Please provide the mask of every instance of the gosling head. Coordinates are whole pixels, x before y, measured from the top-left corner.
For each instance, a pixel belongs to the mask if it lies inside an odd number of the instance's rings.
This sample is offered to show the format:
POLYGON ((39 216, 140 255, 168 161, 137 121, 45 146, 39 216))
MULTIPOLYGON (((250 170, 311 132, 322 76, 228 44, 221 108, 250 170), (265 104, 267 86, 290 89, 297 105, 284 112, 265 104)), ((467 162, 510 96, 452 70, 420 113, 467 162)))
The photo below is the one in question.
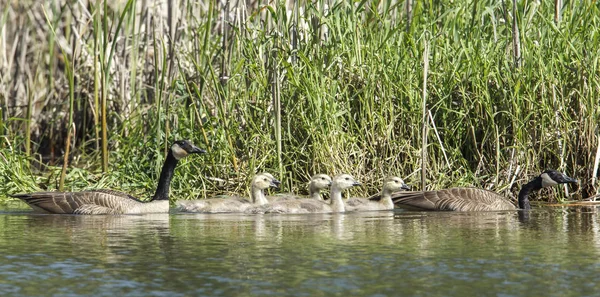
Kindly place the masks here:
POLYGON ((174 142, 174 143, 171 147, 171 154, 178 160, 184 158, 190 154, 195 154, 206 153, 206 151, 195 146, 191 141, 187 140, 178 140, 174 142))
POLYGON ((321 190, 329 188, 332 184, 332 180, 331 177, 325 174, 315 174, 311 179, 310 184, 311 188, 318 189, 316 190, 321 190))
POLYGON ((410 186, 407 185, 402 179, 398 177, 393 176, 391 177, 387 177, 384 181, 383 185, 383 189, 393 193, 394 192, 402 190, 410 190, 410 186))
POLYGON ((252 183, 252 187, 259 188, 257 189, 263 190, 272 187, 278 188, 280 184, 280 181, 279 181, 273 177, 274 176, 269 173, 264 172, 266 173, 261 173, 256 175, 253 179, 252 183))
POLYGON ((577 183, 578 181, 558 171, 551 169, 545 171, 538 177, 541 179, 541 183, 543 188, 560 184, 571 183, 577 183))
POLYGON ((333 180, 332 187, 336 187, 341 190, 349 189, 350 188, 355 186, 359 186, 362 184, 361 183, 355 180, 351 175, 347 174, 343 174, 336 176, 333 180))

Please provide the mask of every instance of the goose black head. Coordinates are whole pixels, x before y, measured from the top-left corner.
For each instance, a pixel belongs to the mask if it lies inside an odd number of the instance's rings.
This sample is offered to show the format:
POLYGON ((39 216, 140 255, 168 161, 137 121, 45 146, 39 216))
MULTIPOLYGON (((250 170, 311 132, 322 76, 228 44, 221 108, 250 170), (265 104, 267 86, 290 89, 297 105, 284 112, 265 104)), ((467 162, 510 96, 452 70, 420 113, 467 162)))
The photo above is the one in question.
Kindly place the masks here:
POLYGON ((195 146, 191 141, 187 140, 179 140, 175 141, 171 148, 171 152, 174 157, 178 160, 184 158, 190 154, 197 154, 206 153, 206 151, 195 146))
POLYGON ((560 184, 571 183, 575 183, 579 182, 577 180, 566 175, 558 171, 551 169, 545 171, 539 176, 541 179, 542 183, 542 187, 547 187, 556 185, 560 184))

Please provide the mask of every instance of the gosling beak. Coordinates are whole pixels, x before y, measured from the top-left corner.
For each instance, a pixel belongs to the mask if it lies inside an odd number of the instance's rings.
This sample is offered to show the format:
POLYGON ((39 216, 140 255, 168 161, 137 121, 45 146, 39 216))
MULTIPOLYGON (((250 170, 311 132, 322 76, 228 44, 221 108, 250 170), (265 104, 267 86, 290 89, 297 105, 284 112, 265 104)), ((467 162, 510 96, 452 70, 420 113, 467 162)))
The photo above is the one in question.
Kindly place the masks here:
POLYGON ((199 148, 196 146, 192 145, 192 147, 190 151, 188 152, 190 153, 203 154, 207 152, 206 150, 199 148))
POLYGON ((360 182, 356 181, 355 180, 352 184, 352 186, 361 186, 362 184, 360 182))
POLYGON ((411 190, 411 187, 408 185, 403 183, 401 186, 401 189, 409 191, 411 190))
POLYGON ((270 186, 275 188, 279 188, 279 186, 281 183, 279 180, 275 179, 273 179, 272 181, 271 179, 270 186))

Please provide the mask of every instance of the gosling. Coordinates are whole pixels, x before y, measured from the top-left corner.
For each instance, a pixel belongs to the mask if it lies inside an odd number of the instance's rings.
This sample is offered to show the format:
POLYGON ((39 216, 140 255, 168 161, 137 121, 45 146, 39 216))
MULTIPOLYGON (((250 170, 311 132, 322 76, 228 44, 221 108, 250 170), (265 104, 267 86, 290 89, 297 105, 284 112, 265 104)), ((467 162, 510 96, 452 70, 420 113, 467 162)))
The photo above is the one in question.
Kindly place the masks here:
POLYGON ((355 186, 362 185, 349 174, 342 174, 334 177, 331 187, 331 202, 329 203, 322 200, 312 199, 302 199, 278 201, 264 207, 264 213, 289 213, 293 214, 304 213, 336 213, 345 211, 345 207, 342 198, 342 192, 355 186))
POLYGON ((346 203, 346 211, 367 211, 390 210, 394 209, 394 203, 391 196, 393 193, 402 190, 410 190, 410 188, 401 178, 397 177, 389 177, 384 180, 381 195, 381 199, 378 201, 372 201, 367 198, 353 198, 349 199, 346 203))
MULTIPOLYGON (((324 201, 321 195, 321 191, 327 189, 331 186, 332 182, 331 177, 325 174, 317 174, 312 176, 309 184, 309 198, 324 201)), ((304 198, 300 196, 291 194, 281 194, 283 195, 267 196, 268 203, 273 203, 277 201, 292 200, 304 198)))
POLYGON ((280 182, 268 173, 261 173, 254 177, 251 183, 251 196, 252 202, 240 197, 226 198, 219 198, 192 200, 181 200, 176 202, 175 210, 180 212, 199 213, 242 213, 252 206, 259 206, 267 204, 269 203, 264 194, 264 190, 270 187, 279 188, 280 182))

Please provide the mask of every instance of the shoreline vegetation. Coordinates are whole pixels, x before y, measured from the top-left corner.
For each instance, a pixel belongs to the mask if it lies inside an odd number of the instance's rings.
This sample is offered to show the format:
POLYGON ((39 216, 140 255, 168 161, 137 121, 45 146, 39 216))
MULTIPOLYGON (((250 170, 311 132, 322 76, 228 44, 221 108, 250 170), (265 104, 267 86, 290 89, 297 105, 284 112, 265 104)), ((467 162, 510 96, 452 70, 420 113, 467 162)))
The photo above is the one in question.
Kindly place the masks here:
POLYGON ((438 189, 456 186, 473 186, 496 191, 514 200, 521 184, 550 167, 581 180, 578 187, 544 190, 532 199, 551 202, 587 198, 598 194, 600 98, 600 7, 597 1, 394 1, 189 1, 185 0, 75 1, 0 0, 0 201, 13 193, 61 189, 67 191, 98 188, 121 190, 144 199, 153 193, 167 149, 175 139, 190 139, 209 154, 189 159, 176 171, 170 194, 176 199, 202 199, 218 194, 247 193, 250 179, 257 172, 269 172, 282 181, 282 191, 304 193, 310 175, 350 173, 365 185, 350 195, 364 197, 377 192, 384 176, 400 176, 415 189, 438 189))

